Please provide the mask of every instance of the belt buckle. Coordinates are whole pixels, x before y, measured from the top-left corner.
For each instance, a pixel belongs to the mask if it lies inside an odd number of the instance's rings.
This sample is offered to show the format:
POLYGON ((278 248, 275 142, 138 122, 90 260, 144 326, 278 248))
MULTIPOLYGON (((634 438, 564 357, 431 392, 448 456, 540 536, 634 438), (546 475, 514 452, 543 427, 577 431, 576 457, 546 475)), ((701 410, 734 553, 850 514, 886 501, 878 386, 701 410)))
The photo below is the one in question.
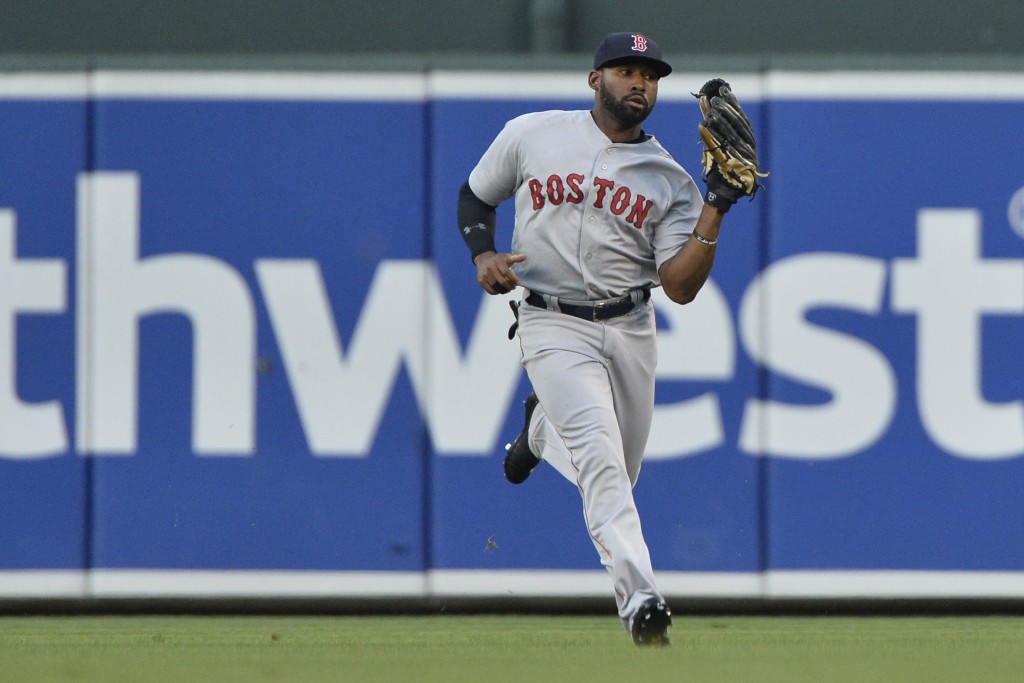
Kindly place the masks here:
POLYGON ((597 322, 601 320, 598 316, 598 312, 608 307, 609 303, 602 301, 594 304, 592 308, 592 321, 597 322))

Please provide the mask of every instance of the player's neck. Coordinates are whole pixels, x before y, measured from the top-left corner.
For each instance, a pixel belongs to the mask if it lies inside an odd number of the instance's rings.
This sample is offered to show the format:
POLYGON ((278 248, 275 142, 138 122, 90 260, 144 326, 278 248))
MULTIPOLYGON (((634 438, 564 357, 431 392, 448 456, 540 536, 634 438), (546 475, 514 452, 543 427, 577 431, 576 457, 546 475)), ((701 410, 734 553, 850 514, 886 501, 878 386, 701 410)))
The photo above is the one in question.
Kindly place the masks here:
POLYGON ((621 122, 615 117, 603 110, 596 108, 591 110, 591 116, 597 126, 612 142, 621 143, 633 143, 645 141, 646 137, 640 124, 627 128, 623 128, 621 122))

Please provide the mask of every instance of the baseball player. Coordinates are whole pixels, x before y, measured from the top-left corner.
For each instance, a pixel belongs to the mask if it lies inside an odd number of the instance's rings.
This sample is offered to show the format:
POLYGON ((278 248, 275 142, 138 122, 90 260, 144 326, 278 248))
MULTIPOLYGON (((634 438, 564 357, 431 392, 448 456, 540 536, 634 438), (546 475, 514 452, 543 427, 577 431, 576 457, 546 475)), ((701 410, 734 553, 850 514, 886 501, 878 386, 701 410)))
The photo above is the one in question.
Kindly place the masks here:
POLYGON ((683 305, 693 300, 711 272, 723 215, 743 191, 731 187, 714 166, 708 174, 708 192, 703 196, 692 178, 641 125, 657 102, 659 79, 672 73, 657 43, 638 32, 609 34, 598 47, 587 81, 595 96, 591 110, 534 112, 509 121, 484 154, 459 192, 458 211, 459 227, 476 266, 478 285, 493 296, 523 287, 516 319, 523 365, 534 388, 526 402, 525 428, 507 448, 505 474, 510 483, 522 483, 543 459, 581 491, 587 527, 602 562, 612 577, 620 620, 637 645, 667 646, 671 613, 658 590, 633 495, 651 425, 654 405, 656 329, 649 291, 660 285, 672 301, 683 305), (496 206, 514 196, 515 220, 511 253, 497 253, 495 246, 496 206))

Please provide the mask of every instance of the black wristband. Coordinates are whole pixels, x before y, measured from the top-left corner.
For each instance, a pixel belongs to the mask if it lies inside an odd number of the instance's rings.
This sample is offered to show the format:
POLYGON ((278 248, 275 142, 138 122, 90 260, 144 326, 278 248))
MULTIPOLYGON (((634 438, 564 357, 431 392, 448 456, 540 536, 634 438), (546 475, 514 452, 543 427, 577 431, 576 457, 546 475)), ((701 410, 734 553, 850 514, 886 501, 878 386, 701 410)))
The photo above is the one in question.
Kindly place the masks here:
POLYGON ((462 236, 470 251, 472 260, 481 254, 490 251, 496 251, 494 232, 482 223, 476 223, 478 224, 465 226, 460 229, 462 236))
POLYGON ((706 193, 704 199, 705 203, 710 205, 718 209, 723 214, 727 213, 735 202, 735 201, 713 191, 709 189, 706 193))
POLYGON ((718 168, 713 166, 706 174, 705 181, 707 189, 704 198, 704 202, 716 208, 722 213, 726 213, 739 198, 745 195, 744 191, 725 180, 718 168))
POLYGON ((461 236, 469 248, 473 259, 480 254, 489 251, 496 251, 495 240, 496 214, 495 208, 480 200, 472 191, 467 180, 459 191, 457 214, 461 236))

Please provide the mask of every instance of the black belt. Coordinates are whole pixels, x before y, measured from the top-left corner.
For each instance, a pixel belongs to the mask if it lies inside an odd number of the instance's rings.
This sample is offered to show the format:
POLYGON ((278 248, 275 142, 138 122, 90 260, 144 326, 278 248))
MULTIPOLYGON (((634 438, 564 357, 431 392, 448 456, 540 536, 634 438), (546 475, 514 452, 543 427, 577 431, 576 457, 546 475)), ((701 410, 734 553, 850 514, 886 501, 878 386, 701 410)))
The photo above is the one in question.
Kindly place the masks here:
MULTIPOLYGON (((592 304, 570 304, 558 300, 558 309, 563 313, 586 320, 596 322, 610 319, 625 315, 633 311, 637 305, 634 301, 631 294, 616 300, 596 302, 592 304)), ((536 307, 548 309, 549 308, 543 296, 536 292, 531 292, 524 301, 529 304, 536 307)), ((650 298, 650 292, 649 288, 643 288, 641 303, 647 302, 650 298)))

